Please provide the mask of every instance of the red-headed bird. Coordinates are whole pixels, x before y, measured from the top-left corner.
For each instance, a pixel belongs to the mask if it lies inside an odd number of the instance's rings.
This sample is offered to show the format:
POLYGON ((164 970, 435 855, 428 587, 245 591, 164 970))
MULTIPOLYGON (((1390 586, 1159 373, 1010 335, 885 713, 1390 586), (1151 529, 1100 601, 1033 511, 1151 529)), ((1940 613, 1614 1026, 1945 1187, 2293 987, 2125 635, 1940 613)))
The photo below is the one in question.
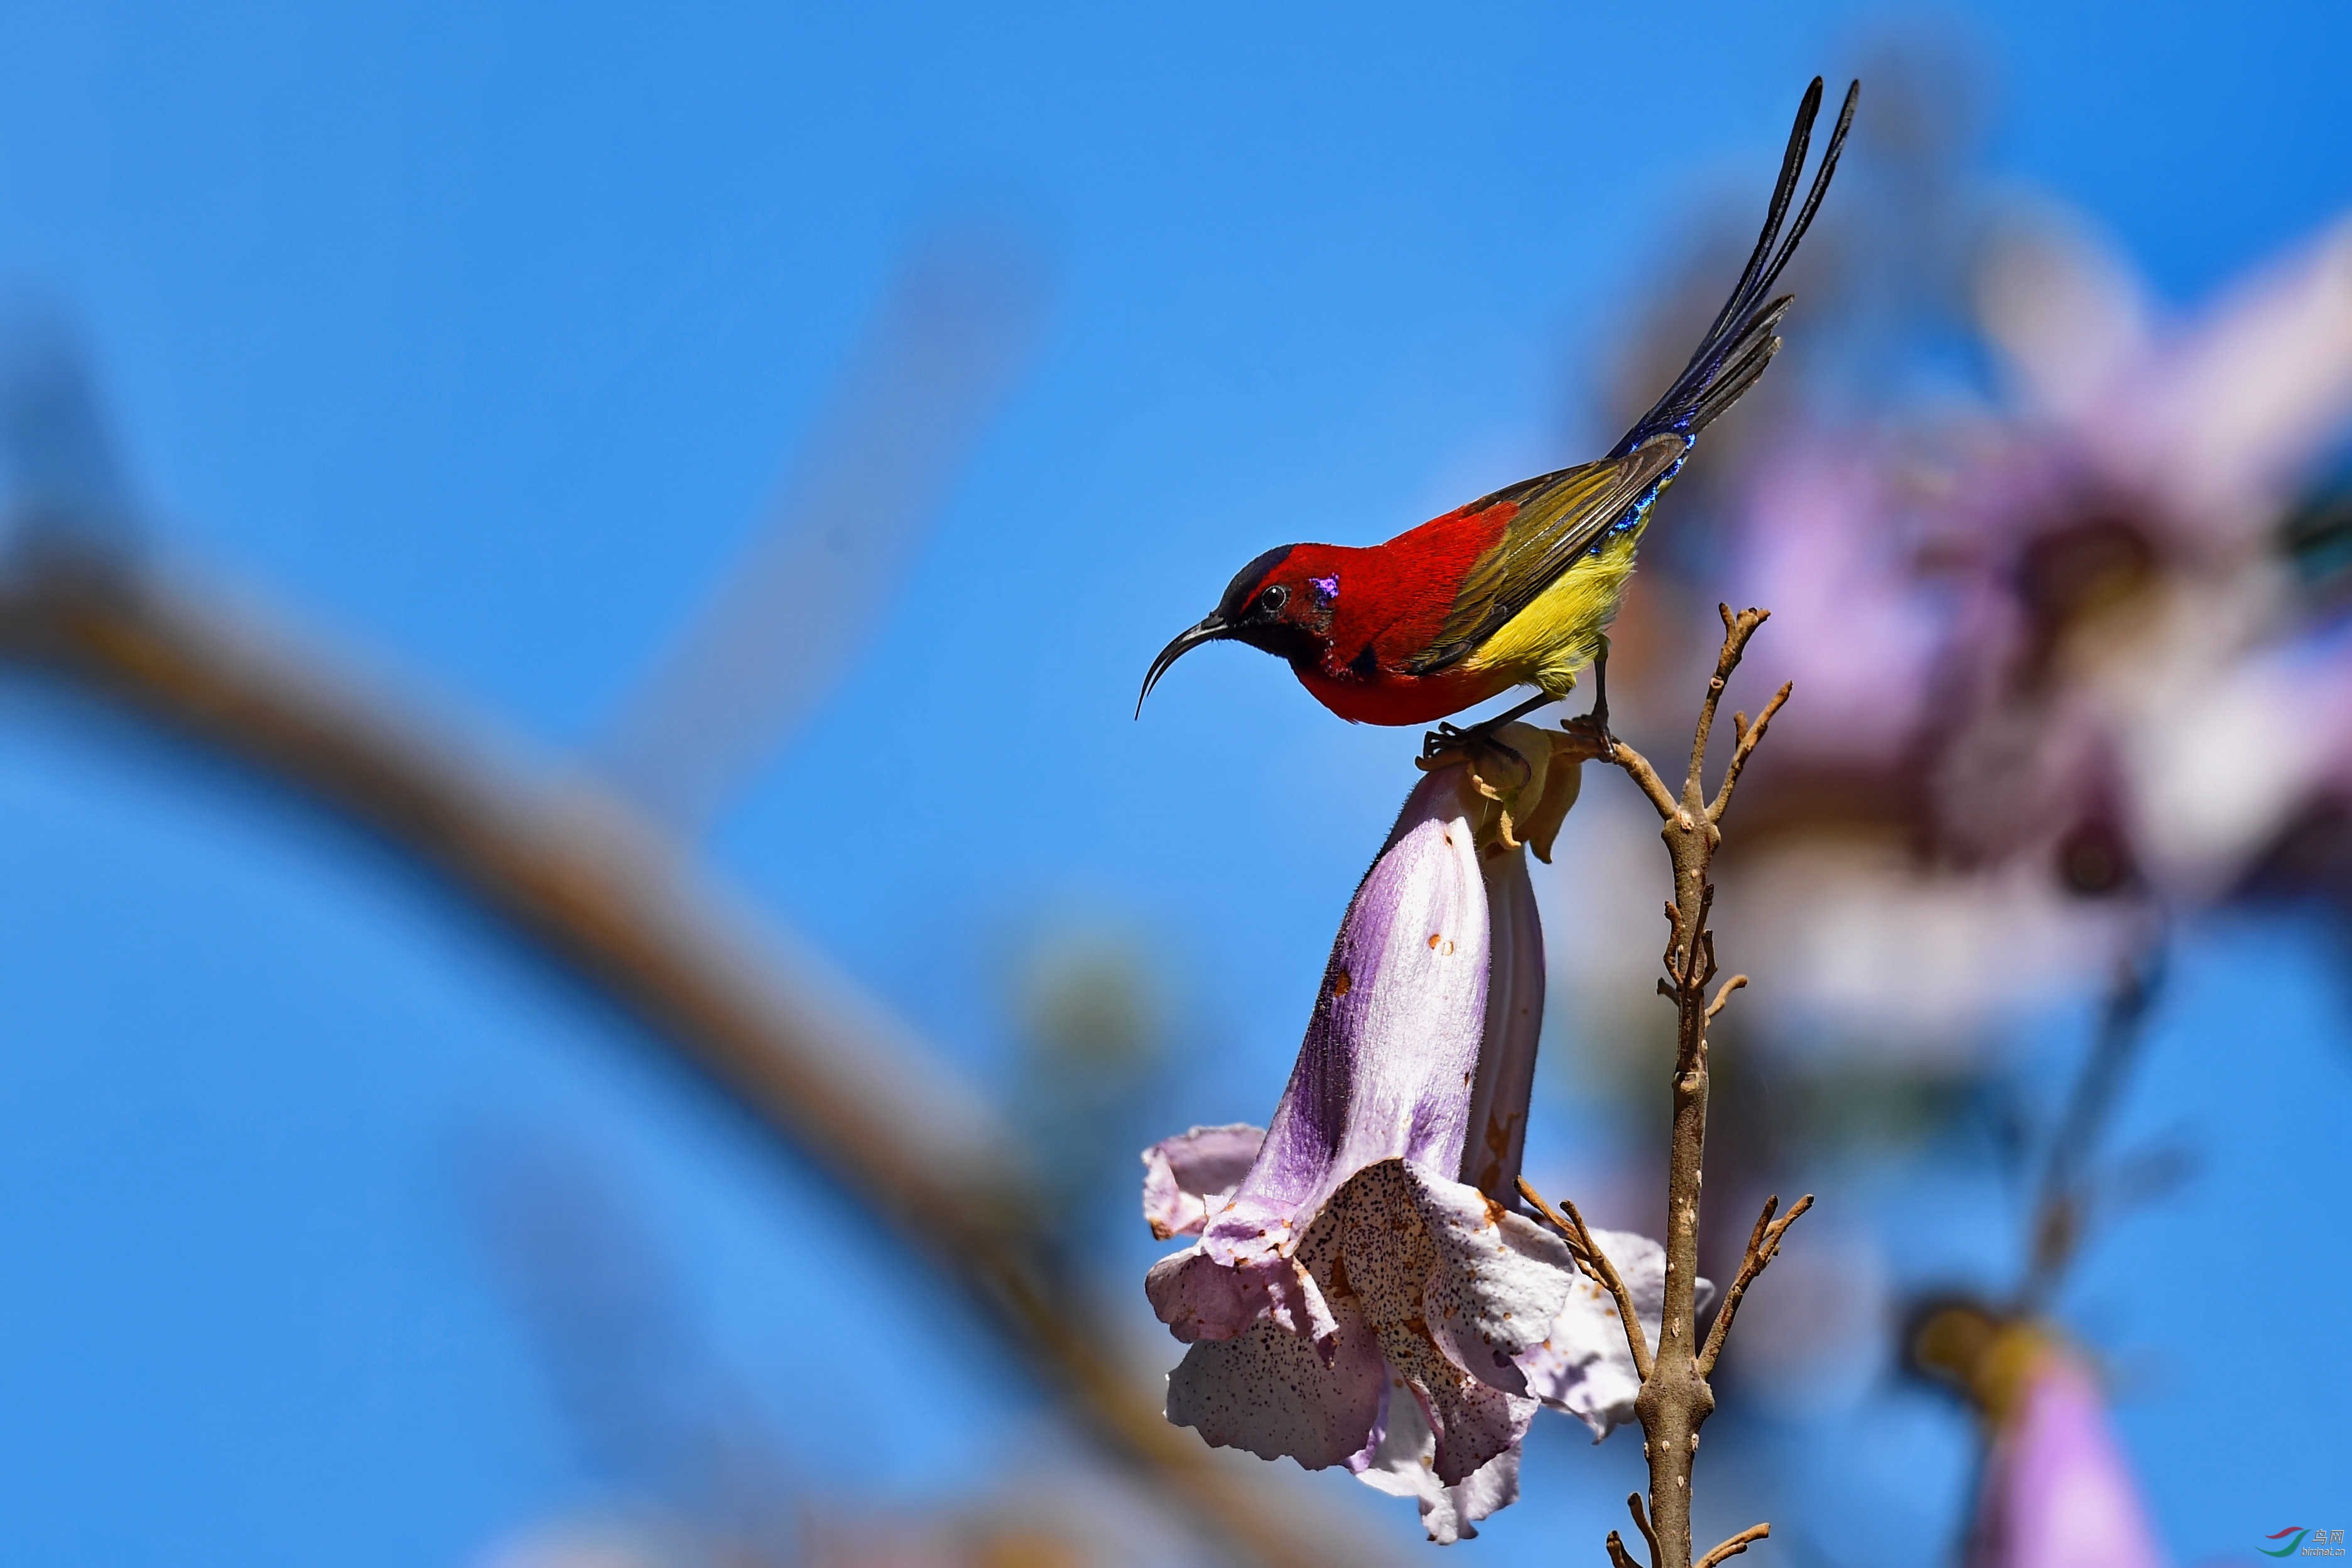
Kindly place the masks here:
POLYGON ((1791 300, 1769 294, 1817 212, 1833 172, 1855 109, 1859 82, 1852 85, 1811 187, 1782 237, 1823 95, 1818 77, 1804 94, 1760 237, 1735 288, 1681 374, 1604 459, 1516 483, 1370 549, 1301 543, 1265 551, 1233 578, 1214 612, 1174 639, 1151 664, 1137 706, 1180 655, 1206 642, 1233 639, 1286 659, 1311 695, 1343 719, 1394 726, 1430 724, 1524 684, 1541 689, 1514 715, 1563 696, 1602 647, 1654 503, 1686 461, 1697 434, 1755 383, 1781 343, 1774 329, 1791 300))

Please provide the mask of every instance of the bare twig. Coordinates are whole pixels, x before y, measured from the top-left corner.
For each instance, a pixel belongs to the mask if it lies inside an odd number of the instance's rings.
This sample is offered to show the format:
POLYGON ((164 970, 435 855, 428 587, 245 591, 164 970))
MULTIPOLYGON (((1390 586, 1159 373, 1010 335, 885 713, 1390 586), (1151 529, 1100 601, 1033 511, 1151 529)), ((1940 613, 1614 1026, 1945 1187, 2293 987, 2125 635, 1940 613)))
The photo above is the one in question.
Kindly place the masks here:
POLYGON ((1698 1563, 1697 1568, 1716 1568, 1732 1557, 1744 1553, 1748 1546, 1770 1536, 1769 1523, 1759 1523, 1729 1538, 1708 1552, 1698 1563))
MULTIPOLYGON (((1652 1545, 1653 1568, 1691 1568, 1691 1478, 1700 1427, 1715 1405, 1708 1380, 1741 1296, 1771 1260, 1788 1226, 1811 1204, 1807 1197, 1775 1221, 1776 1198, 1756 1225, 1745 1260, 1704 1346, 1696 1332, 1697 1235, 1709 1087, 1707 1026, 1748 978, 1735 974, 1710 998, 1706 991, 1717 970, 1715 938, 1708 925, 1714 897, 1709 870, 1739 774, 1790 691, 1784 685, 1751 724, 1743 712, 1733 713, 1733 754, 1711 799, 1703 785, 1706 749, 1720 702, 1748 641, 1768 616, 1761 609, 1734 612, 1723 605, 1724 640, 1695 727, 1689 764, 1678 795, 1669 790, 1647 759, 1622 741, 1612 743, 1608 758, 1631 776, 1658 812, 1673 870, 1675 896, 1667 908, 1670 934, 1658 989, 1676 1006, 1677 1026, 1672 1097, 1664 1307, 1656 1351, 1640 1367, 1643 1381, 1635 1406, 1644 1432, 1651 1483, 1646 1520, 1636 1511, 1652 1545)), ((1711 1568, 1769 1532, 1759 1525, 1707 1552, 1699 1568, 1711 1568)), ((1621 1313, 1633 1322, 1629 1294, 1620 1298, 1621 1313)), ((1622 1554, 1612 1535, 1612 1563, 1622 1554)), ((1571 1206, 1568 1222, 1583 1229, 1571 1206)))
POLYGON ((1605 1543, 1610 1557, 1611 1568, 1647 1568, 1631 1556, 1624 1544, 1620 1533, 1612 1529, 1607 1535, 1605 1543))
POLYGON ((1660 1559, 1657 1535, 1648 1518, 1641 1493, 1637 1490, 1628 1494, 1627 1502, 1633 1521, 1648 1546, 1653 1564, 1660 1559))
POLYGON ((1783 1216, 1773 1218, 1779 1201, 1777 1195, 1769 1198, 1755 1226, 1736 1276, 1727 1293, 1697 1359, 1702 1375, 1711 1375, 1738 1306, 1748 1288, 1777 1254, 1782 1238, 1790 1225, 1811 1207, 1813 1199, 1811 1194, 1801 1197, 1783 1216))
POLYGON ((1732 993, 1746 987, 1749 982, 1749 977, 1744 974, 1737 974, 1726 980, 1712 1001, 1706 1007, 1705 1020, 1711 1022, 1723 1009, 1727 1003, 1732 993))
POLYGON ((1716 794, 1708 808, 1710 819, 1719 823, 1727 807, 1738 779, 1773 716, 1778 713, 1792 692, 1792 683, 1784 683, 1759 715, 1751 728, 1743 723, 1744 716, 1735 714, 1736 746, 1716 794))
POLYGON ((1758 610, 1744 611, 1736 618, 1727 603, 1717 606, 1727 633, 1718 654, 1717 666, 1705 695, 1694 734, 1690 763, 1685 777, 1685 798, 1696 800, 1705 798, 1696 789, 1704 769, 1706 751, 1723 693, 1749 637, 1769 612, 1758 610))
POLYGON ((1055 1252, 1010 1146, 978 1098, 955 1091, 951 1073, 844 980, 749 921, 688 872, 670 841, 620 804, 573 781, 488 760, 504 747, 462 747, 376 696, 327 680, 320 651, 257 636, 249 612, 236 617, 118 560, 34 554, 0 564, 0 659, 62 679, 111 701, 142 721, 239 762, 341 815, 438 873, 453 890, 644 1021, 655 1041, 937 1262, 979 1307, 981 1318, 1098 1439, 1242 1558, 1269 1563, 1318 1563, 1357 1553, 1330 1541, 1330 1525, 1238 1476, 1192 1436, 1166 1422, 1151 1375, 1135 1365, 1055 1252))
POLYGON ((1563 1199, 1565 1216, 1549 1203, 1523 1175, 1517 1184, 1520 1193, 1564 1235, 1577 1261, 1610 1293, 1617 1307, 1638 1375, 1647 1378, 1653 1355, 1629 1288, 1596 1240, 1572 1202, 1563 1199))

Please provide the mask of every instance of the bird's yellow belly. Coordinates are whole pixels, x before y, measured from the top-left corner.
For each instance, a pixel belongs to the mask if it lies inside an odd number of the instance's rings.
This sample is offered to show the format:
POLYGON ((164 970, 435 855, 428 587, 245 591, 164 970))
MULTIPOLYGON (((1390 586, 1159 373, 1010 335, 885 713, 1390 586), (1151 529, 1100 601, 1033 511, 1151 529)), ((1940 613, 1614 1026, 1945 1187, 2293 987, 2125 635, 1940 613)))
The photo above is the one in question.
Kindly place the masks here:
POLYGON ((1578 673, 1592 662, 1602 635, 1615 613, 1633 567, 1643 527, 1634 527, 1612 538, 1599 553, 1583 556, 1540 595, 1464 659, 1466 667, 1508 674, 1515 684, 1534 684, 1558 697, 1572 689, 1578 673))

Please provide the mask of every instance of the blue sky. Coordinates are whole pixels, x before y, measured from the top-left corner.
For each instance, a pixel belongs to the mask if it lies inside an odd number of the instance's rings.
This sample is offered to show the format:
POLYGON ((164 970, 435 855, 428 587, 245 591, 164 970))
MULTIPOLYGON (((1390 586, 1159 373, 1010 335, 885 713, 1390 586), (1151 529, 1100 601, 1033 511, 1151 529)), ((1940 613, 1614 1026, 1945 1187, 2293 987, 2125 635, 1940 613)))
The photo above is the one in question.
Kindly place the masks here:
MULTIPOLYGON (((1143 664, 1259 548, 1287 538, 1368 540, 1560 458, 1564 429, 1600 434, 1569 368, 1598 361, 1705 197, 1763 182, 1803 80, 1848 68, 1888 15, 1865 5, 1251 9, 86 6, 0 12, 0 282, 79 323, 157 549, 250 585, 427 689, 455 693, 557 748, 586 738, 746 537, 904 251, 946 214, 986 212, 1030 234, 1053 281, 1042 345, 850 677, 712 839, 719 866, 984 1078, 1003 1075, 1006 943, 1108 919, 1145 934, 1188 1022, 1169 1124, 1262 1114, 1286 1069, 1335 917, 1402 789, 1402 742, 1327 720, 1280 671, 1233 649, 1199 654, 1129 722, 1143 664)), ((334 826, 33 690, 0 691, 0 1232, 10 1285, 0 1316, 0 1545, 12 1562, 452 1563, 588 1495, 528 1343, 469 1234, 454 1148, 535 1128, 594 1146, 667 1239, 696 1319, 826 1479, 882 1498, 982 1489, 1027 1415, 979 1343, 823 1190, 646 1058, 626 1028, 334 826)), ((2343 1501, 2352 1362, 2323 1332, 2347 1286, 2345 1028, 2305 947, 2237 931, 2207 936, 2131 1115, 2154 1127, 2204 1114, 2220 1149, 2191 1204, 2225 1232, 2235 1278, 2190 1272, 2164 1227, 2144 1223, 2099 1255, 2081 1291, 2174 1370, 2124 1415, 2183 1562, 2343 1501), (2215 1371, 2196 1347, 2238 1334, 2215 1371)), ((1986 171, 2084 208, 2180 303, 2352 205, 2341 106, 2352 16, 2321 4, 2197 8, 2011 3, 1949 18, 1994 85, 1986 171)), ((1558 1495, 1497 1524, 1489 1556, 1547 1558, 1622 1490, 1630 1448, 1586 1458, 1556 1433, 1531 1468, 1558 1495)), ((1909 1543, 1905 1501, 1860 1527, 1909 1543)))

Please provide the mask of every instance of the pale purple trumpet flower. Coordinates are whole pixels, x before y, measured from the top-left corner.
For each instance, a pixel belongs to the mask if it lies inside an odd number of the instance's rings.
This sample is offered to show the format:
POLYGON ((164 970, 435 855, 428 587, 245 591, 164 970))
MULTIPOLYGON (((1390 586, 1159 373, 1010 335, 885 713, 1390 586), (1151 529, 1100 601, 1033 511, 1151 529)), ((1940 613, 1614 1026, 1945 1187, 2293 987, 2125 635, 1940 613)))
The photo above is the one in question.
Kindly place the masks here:
MULTIPOLYGON (((1300 1054, 1267 1132, 1239 1124, 1193 1130, 1146 1151, 1145 1214, 1158 1237, 1200 1237, 1151 1269, 1146 1289, 1157 1313, 1191 1349, 1169 1378, 1168 1416, 1212 1442, 1318 1469, 1342 1463, 1379 1490, 1416 1498, 1432 1539, 1449 1542, 1516 1498, 1519 1444, 1540 1402, 1578 1415, 1601 1437, 1632 1414, 1634 1375, 1613 1305, 1575 1271, 1565 1244, 1513 1207, 1544 990, 1541 937, 1523 848, 1545 852, 1577 789, 1578 761, 1561 733, 1515 725, 1475 759, 1440 765, 1416 787, 1352 903, 1335 943, 1300 1054)), ((1662 1305, 1663 1255, 1654 1241, 1607 1233, 1599 1238, 1654 1318, 1662 1305)))
POLYGON ((2000 1415, 1980 1492, 1968 1568, 2162 1568, 2164 1561, 2133 1476, 2110 1427, 2105 1404, 2091 1371, 2063 1348, 2046 1344, 2037 1349, 2008 1410, 2000 1415))

